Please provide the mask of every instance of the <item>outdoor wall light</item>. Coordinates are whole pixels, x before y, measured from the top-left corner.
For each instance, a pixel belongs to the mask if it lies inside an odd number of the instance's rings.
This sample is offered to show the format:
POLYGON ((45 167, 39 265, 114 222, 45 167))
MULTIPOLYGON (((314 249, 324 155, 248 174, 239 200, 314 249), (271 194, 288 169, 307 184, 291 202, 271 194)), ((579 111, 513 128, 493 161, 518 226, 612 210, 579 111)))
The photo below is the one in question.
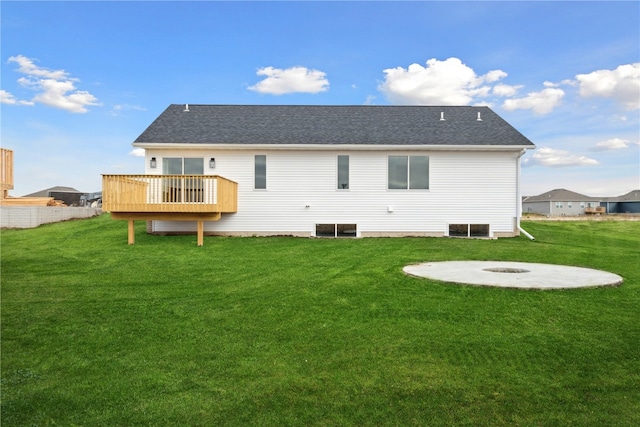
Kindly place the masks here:
POLYGON ((152 157, 150 160, 150 168, 156 168, 157 166, 157 162, 156 157, 152 157))
POLYGON ((216 163, 215 158, 211 157, 213 158, 210 158, 209 163, 209 167, 210 169, 214 169, 216 165, 216 163))

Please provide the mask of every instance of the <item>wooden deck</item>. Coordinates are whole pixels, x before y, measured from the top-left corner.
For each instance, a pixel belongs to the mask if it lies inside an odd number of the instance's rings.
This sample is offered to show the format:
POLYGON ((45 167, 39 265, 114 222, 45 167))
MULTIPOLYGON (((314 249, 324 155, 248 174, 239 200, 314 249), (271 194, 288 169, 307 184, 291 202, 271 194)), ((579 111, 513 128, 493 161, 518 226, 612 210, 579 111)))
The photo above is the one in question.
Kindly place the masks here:
POLYGON ((8 198, 8 191, 14 188, 14 181, 13 158, 13 151, 9 149, 0 148, 0 199, 8 198))
POLYGON ((605 214, 606 212, 606 207, 586 207, 585 209, 585 213, 588 214, 595 214, 593 215, 601 214, 605 214))
POLYGON ((237 212, 237 183, 216 175, 103 175, 102 202, 102 210, 111 213, 112 219, 129 220, 129 245, 134 243, 133 229, 135 220, 158 220, 197 221, 198 246, 203 245, 203 221, 218 221, 222 214, 237 212))

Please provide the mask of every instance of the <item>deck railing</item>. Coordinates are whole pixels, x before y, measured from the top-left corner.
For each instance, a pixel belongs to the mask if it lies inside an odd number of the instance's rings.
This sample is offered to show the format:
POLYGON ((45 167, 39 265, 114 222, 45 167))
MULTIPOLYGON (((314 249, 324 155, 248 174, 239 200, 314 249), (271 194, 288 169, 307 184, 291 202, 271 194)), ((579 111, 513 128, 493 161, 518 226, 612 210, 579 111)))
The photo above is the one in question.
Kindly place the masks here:
POLYGON ((237 211, 237 183, 216 175, 103 175, 102 202, 102 209, 109 212, 145 213, 231 213, 237 211))
POLYGON ((586 207, 585 209, 585 213, 588 214, 602 214, 606 213, 606 207, 586 207))
POLYGON ((14 181, 13 158, 13 151, 9 149, 0 148, 0 198, 5 198, 8 194, 8 190, 14 189, 14 181))

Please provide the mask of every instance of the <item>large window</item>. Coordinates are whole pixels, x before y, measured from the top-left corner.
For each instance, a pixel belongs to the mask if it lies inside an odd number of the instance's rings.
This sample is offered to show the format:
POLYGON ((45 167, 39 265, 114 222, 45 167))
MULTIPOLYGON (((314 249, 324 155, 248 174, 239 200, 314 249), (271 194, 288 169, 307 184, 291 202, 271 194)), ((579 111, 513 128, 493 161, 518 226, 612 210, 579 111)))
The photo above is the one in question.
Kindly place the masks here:
POLYGON ((337 189, 349 189, 349 155, 337 155, 337 189))
POLYGON ((429 189, 429 156, 388 156, 388 189, 429 189))
POLYGON ((255 155, 255 159, 254 188, 257 189, 266 189, 266 155, 255 155))

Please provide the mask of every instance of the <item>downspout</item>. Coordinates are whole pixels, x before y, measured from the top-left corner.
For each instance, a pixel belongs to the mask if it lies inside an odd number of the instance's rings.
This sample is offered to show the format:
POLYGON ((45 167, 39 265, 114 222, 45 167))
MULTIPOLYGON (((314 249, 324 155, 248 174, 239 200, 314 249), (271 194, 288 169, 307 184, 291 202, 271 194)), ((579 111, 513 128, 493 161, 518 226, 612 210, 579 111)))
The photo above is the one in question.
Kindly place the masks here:
POLYGON ((527 237, 531 240, 535 240, 534 236, 533 236, 525 230, 520 226, 518 224, 518 229, 527 237))
POLYGON ((517 158, 517 175, 516 179, 517 183, 517 206, 516 213, 517 211, 516 221, 516 225, 518 230, 531 240, 536 240, 532 235, 522 228, 520 224, 520 220, 522 212, 522 198, 520 189, 521 173, 521 162, 520 160, 526 151, 525 149, 522 149, 520 153, 517 158))

